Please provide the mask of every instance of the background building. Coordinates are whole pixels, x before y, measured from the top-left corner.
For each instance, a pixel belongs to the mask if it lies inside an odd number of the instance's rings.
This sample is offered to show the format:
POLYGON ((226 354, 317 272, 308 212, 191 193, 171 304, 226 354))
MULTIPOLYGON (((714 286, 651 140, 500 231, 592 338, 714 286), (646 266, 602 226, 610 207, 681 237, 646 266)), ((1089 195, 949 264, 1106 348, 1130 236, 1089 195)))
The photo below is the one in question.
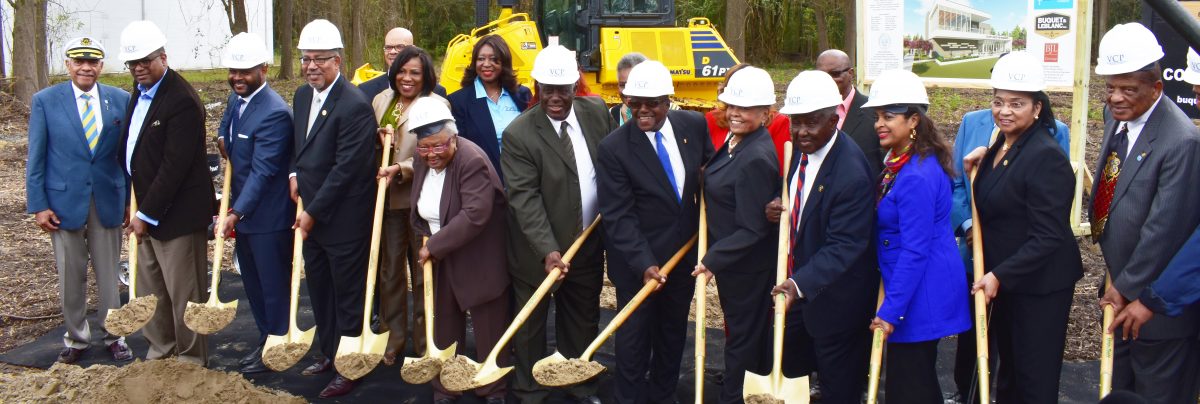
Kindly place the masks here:
POLYGON ((948 60, 999 55, 1012 50, 1012 38, 995 34, 990 24, 986 23, 992 18, 990 14, 981 10, 949 0, 937 0, 926 16, 925 27, 925 36, 932 44, 933 58, 941 60, 948 60))

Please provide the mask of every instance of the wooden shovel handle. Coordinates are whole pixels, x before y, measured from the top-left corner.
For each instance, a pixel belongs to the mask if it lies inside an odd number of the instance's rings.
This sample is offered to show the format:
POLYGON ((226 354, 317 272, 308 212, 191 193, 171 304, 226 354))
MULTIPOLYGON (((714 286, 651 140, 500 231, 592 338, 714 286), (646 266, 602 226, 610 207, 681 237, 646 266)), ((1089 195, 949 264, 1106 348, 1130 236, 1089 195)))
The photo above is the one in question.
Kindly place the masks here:
MULTIPOLYGON (((1103 307, 1102 338, 1100 364, 1099 387, 1099 397, 1102 399, 1108 395, 1112 389, 1112 382, 1114 358, 1114 334, 1109 329, 1114 319, 1114 310, 1113 306, 1107 304, 1103 307)), ((1111 286, 1111 275, 1106 273, 1105 276, 1105 291, 1111 286)))
MULTIPOLYGON (((976 332, 977 366, 979 386, 980 402, 990 402, 990 371, 989 367, 987 306, 984 295, 981 291, 974 294, 974 322, 976 332)), ((978 169, 978 165, 971 170, 970 177, 971 182, 969 186, 971 199, 972 222, 971 235, 972 233, 973 273, 975 282, 979 282, 984 276, 984 256, 983 256, 981 223, 976 205, 973 189, 974 182, 978 169)))
POLYGON ((220 271, 223 260, 225 241, 225 230, 224 225, 231 197, 231 188, 232 166, 231 162, 226 158, 223 177, 222 194, 218 212, 218 218, 214 227, 215 239, 212 260, 211 290, 208 302, 214 305, 218 303, 218 287, 220 279, 220 271))
MULTIPOLYGON (((703 398, 706 339, 706 307, 707 301, 706 288, 709 277, 704 274, 698 274, 695 281, 695 302, 696 306, 695 313, 694 347, 695 367, 694 373, 695 386, 694 397, 697 404, 703 404, 703 398)), ((700 208, 699 227, 697 235, 698 240, 697 253, 697 262, 701 261, 706 254, 708 242, 706 208, 703 191, 700 191, 700 208)))
MULTIPOLYGON (((639 291, 614 318, 589 346, 581 356, 581 360, 589 360, 599 348, 627 319, 637 308, 660 284, 656 279, 645 283, 639 291)), ((697 241, 697 236, 693 235, 686 244, 675 253, 666 264, 662 266, 658 273, 665 278, 691 249, 697 241)))
MULTIPOLYGON (((781 284, 787 279, 788 259, 791 245, 790 241, 791 229, 791 207, 788 182, 790 175, 790 168, 792 157, 792 141, 787 141, 784 145, 785 166, 781 194, 781 203, 785 210, 780 216, 779 223, 779 232, 777 252, 776 285, 781 284)), ((773 342, 773 356, 771 376, 774 381, 782 378, 782 356, 786 311, 786 298, 782 293, 774 296, 774 308, 772 338, 773 342)))
MULTIPOLYGON (((557 281, 561 273, 561 268, 554 268, 545 278, 531 297, 517 314, 513 321, 495 345, 484 362, 494 363, 497 359, 499 354, 519 329, 528 319, 534 310, 557 281)), ((601 218, 599 214, 594 220, 577 238, 562 257, 562 261, 569 264, 573 257, 600 222, 601 218)))
MULTIPOLYGON (((377 191, 370 243, 369 258, 366 277, 366 284, 362 325, 362 335, 366 336, 370 329, 370 322, 372 317, 377 269, 379 262, 379 249, 381 242, 383 213, 388 181, 386 177, 377 179, 377 191)), ((392 147, 382 147, 381 170, 389 165, 392 147)), ((385 145, 392 143, 392 134, 388 133, 384 138, 385 145)))
MULTIPOLYGON (((886 337, 882 329, 877 329, 873 331, 872 348, 869 361, 869 374, 867 398, 867 404, 875 404, 877 400, 879 380, 883 354, 886 337)), ((883 302, 885 297, 882 279, 881 278, 877 301, 877 313, 883 302)))
MULTIPOLYGON (((303 243, 304 239, 301 231, 298 227, 294 232, 293 260, 291 278, 291 290, 289 308, 289 317, 290 327, 288 332, 298 329, 297 318, 301 277, 304 268, 303 253, 303 243)), ((303 210, 303 203, 301 199, 297 198, 296 216, 299 217, 303 210)))
MULTIPOLYGON (((138 253, 139 237, 136 233, 131 231, 128 236, 127 244, 128 266, 128 291, 129 299, 131 300, 137 297, 136 291, 138 260, 138 253)), ((138 208, 137 197, 131 183, 130 188, 130 199, 129 216, 136 215, 138 208)))

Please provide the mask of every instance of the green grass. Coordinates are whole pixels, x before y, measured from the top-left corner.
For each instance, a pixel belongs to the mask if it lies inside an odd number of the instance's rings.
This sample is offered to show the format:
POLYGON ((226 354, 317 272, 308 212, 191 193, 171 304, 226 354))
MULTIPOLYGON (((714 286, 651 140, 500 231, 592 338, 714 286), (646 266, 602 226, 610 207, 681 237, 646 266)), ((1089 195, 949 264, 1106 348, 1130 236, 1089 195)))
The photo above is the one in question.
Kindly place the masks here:
POLYGON ((915 63, 911 70, 919 76, 926 77, 955 78, 978 79, 988 79, 990 76, 990 71, 997 59, 995 58, 989 58, 989 59, 938 66, 935 62, 915 63))

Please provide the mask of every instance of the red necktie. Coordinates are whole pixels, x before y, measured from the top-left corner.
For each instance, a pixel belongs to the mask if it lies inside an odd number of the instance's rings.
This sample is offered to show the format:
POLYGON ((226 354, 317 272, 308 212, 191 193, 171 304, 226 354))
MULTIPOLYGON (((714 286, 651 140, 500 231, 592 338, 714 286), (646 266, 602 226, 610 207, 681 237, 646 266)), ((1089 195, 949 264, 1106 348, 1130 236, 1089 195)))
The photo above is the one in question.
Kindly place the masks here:
POLYGON ((792 252, 799 234, 800 226, 799 220, 800 216, 806 167, 808 163, 808 154, 802 153, 797 174, 796 185, 796 191, 793 196, 792 207, 790 211, 791 223, 791 228, 788 253, 789 257, 788 276, 791 277, 795 264, 795 260, 792 252))
POLYGON ((1128 127, 1123 122, 1120 129, 1110 141, 1109 151, 1093 204, 1092 211, 1092 239, 1098 241, 1103 232, 1108 218, 1110 206, 1114 195, 1118 177, 1127 146, 1128 127))

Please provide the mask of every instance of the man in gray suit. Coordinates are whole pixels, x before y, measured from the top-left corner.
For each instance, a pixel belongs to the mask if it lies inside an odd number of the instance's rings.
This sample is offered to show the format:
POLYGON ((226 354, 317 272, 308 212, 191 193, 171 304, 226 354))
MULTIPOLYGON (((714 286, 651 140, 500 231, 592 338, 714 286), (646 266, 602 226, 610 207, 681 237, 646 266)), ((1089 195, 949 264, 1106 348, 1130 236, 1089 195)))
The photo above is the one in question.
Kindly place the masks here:
MULTIPOLYGON (((1108 267, 1112 285, 1105 289, 1099 305, 1113 305, 1117 312, 1130 301, 1136 301, 1145 289, 1158 278, 1170 259, 1200 222, 1200 189, 1194 185, 1200 178, 1200 131, 1173 102, 1162 95, 1161 71, 1158 62, 1163 53, 1154 35, 1139 23, 1117 25, 1105 35, 1100 44, 1096 73, 1105 77, 1108 92, 1105 116, 1105 136, 1096 170, 1098 178, 1093 185, 1093 202, 1090 213, 1093 237, 1100 245, 1108 267)), ((1197 369, 1200 365, 1200 351, 1196 337, 1200 324, 1200 307, 1192 306, 1177 317, 1158 316, 1146 323, 1137 338, 1116 340, 1113 381, 1113 389, 1134 391, 1154 403, 1195 402, 1197 391, 1197 369)))

